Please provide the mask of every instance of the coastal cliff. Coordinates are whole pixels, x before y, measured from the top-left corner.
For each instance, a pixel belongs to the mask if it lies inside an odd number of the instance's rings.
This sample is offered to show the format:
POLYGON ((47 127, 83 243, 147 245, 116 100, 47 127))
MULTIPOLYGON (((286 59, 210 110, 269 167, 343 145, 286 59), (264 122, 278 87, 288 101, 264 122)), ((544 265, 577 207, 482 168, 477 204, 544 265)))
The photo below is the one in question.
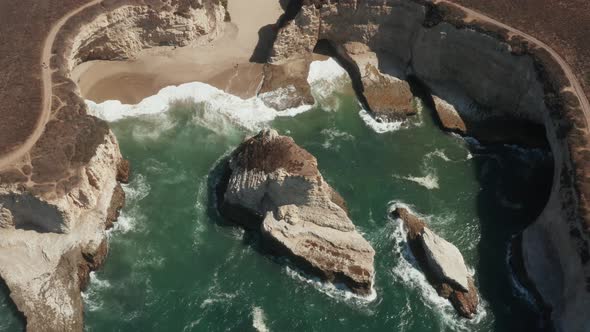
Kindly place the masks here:
MULTIPOLYGON (((348 0, 336 1, 304 0, 300 11, 278 33, 269 61, 280 64, 307 57, 320 41, 330 43, 334 49, 344 48, 352 42, 365 44, 378 57, 378 72, 403 80, 413 77, 425 85, 433 95, 434 104, 438 106, 442 124, 452 130, 479 138, 486 142, 515 143, 529 145, 537 145, 539 140, 548 142, 554 157, 553 191, 541 216, 523 234, 522 247, 524 266, 532 283, 550 309, 552 320, 558 331, 587 331, 590 325, 583 312, 590 304, 590 211, 587 198, 590 194, 590 181, 587 174, 588 150, 588 128, 580 103, 572 93, 567 78, 553 57, 544 50, 526 41, 520 36, 488 22, 479 22, 458 8, 447 4, 436 4, 426 1, 403 1, 399 0, 371 1, 348 0)), ((336 54, 355 81, 354 61, 336 54)), ((368 91, 356 87, 361 101, 368 91)))
POLYGON ((132 1, 123 0, 103 2, 95 1, 63 14, 65 18, 55 20, 56 33, 52 42, 47 45, 51 61, 42 63, 42 70, 50 74, 41 78, 47 98, 33 98, 26 103, 44 111, 37 120, 40 124, 40 135, 31 148, 14 161, 0 168, 0 273, 17 308, 25 317, 28 331, 83 331, 83 304, 80 292, 87 284, 90 271, 98 269, 107 256, 108 247, 106 229, 111 227, 124 203, 124 193, 119 183, 128 182, 129 164, 122 158, 117 141, 105 122, 89 115, 75 83, 69 76, 74 66, 85 61, 97 59, 129 59, 143 49, 154 46, 179 46, 213 40, 222 32, 226 9, 219 0, 132 1))

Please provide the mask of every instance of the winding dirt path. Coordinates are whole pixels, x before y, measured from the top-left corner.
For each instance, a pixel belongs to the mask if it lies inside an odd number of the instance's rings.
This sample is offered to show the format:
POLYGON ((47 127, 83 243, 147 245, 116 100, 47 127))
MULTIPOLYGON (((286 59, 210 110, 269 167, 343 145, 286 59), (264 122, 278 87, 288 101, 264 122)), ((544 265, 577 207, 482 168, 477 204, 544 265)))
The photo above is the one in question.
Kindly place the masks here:
POLYGON ((53 72, 50 65, 51 61, 53 44, 58 33, 65 23, 71 18, 87 8, 100 3, 103 0, 93 0, 69 12, 53 25, 45 40, 41 60, 42 75, 41 79, 43 83, 43 98, 42 110, 37 123, 36 128, 23 144, 13 151, 0 158, 0 170, 10 166, 28 153, 41 136, 50 117, 52 104, 53 88, 52 76, 53 72))
POLYGON ((491 23, 507 30, 514 34, 519 35, 536 46, 546 50, 555 60, 561 67, 569 81, 574 93, 576 94, 581 104, 581 108, 584 114, 586 125, 586 131, 590 130, 590 103, 580 83, 573 70, 565 60, 560 56, 558 52, 553 49, 548 45, 540 40, 522 31, 498 21, 474 10, 465 7, 447 0, 435 0, 435 3, 446 3, 461 9, 467 13, 470 17, 480 21, 491 23))

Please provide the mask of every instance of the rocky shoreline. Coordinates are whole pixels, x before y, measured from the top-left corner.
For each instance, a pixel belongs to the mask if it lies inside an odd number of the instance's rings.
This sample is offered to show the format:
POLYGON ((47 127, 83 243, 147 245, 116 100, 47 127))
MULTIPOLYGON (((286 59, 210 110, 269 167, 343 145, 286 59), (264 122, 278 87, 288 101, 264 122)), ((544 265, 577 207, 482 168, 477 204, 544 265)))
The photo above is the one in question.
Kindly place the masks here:
MULTIPOLYGON (((547 306, 559 331, 582 331, 589 328, 583 314, 590 303, 590 184, 586 164, 590 162, 587 125, 577 100, 560 68, 549 54, 499 27, 467 19, 467 15, 451 5, 418 0, 380 2, 303 0, 298 12, 285 18, 276 37, 260 94, 283 88, 293 94, 288 103, 267 102, 274 107, 284 108, 314 103, 305 78, 313 50, 320 41, 329 41, 355 81, 357 93, 365 106, 384 122, 412 116, 410 76, 418 79, 430 89, 442 124, 446 129, 464 134, 485 136, 496 142, 525 142, 519 129, 529 124, 536 135, 544 133, 554 155, 555 171, 551 196, 544 211, 522 236, 522 258, 527 275, 547 306), (495 134, 507 123, 517 123, 506 136, 495 134), (492 125, 494 133, 485 134, 482 128, 492 125)), ((86 285, 89 272, 103 264, 107 251, 105 229, 111 227, 125 199, 119 183, 127 181, 129 168, 121 156, 117 142, 106 123, 89 115, 70 74, 74 66, 90 59, 128 59, 144 48, 165 45, 185 45, 200 40, 207 42, 217 37, 227 16, 222 0, 175 0, 165 3, 157 1, 116 0, 91 5, 64 23, 51 47, 51 62, 42 64, 51 70, 49 112, 18 126, 23 128, 46 118, 44 131, 29 151, 15 162, 0 170, 0 272, 17 307, 26 317, 28 330, 83 330, 83 312, 80 291, 86 285)), ((245 206, 263 216, 261 232, 277 250, 301 259, 302 265, 327 280, 345 283, 358 294, 366 294, 372 286, 374 250, 354 230, 340 198, 312 167, 313 187, 324 188, 318 199, 346 225, 327 227, 358 245, 359 258, 350 263, 324 261, 281 236, 287 230, 270 226, 288 218, 305 205, 294 204, 298 209, 280 209, 279 205, 255 209, 242 201, 237 186, 233 205, 245 206)), ((18 137, 7 139, 0 151, 9 155, 28 135, 24 128, 18 137)), ((33 109, 42 108, 44 101, 38 96, 28 98, 33 109)), ((454 290, 446 293, 456 304, 462 296, 454 290)), ((468 316, 473 304, 458 310, 468 316)))
MULTIPOLYGON (((559 331, 581 331, 590 328, 582 313, 590 303, 590 244, 588 199, 590 188, 585 165, 588 161, 588 130, 580 103, 572 92, 568 80, 553 56, 544 49, 527 41, 522 37, 492 23, 478 21, 457 7, 445 2, 435 3, 427 1, 388 1, 377 3, 349 0, 337 1, 304 0, 300 12, 279 31, 269 61, 280 64, 307 57, 319 43, 329 42, 335 50, 341 49, 352 43, 363 44, 378 57, 380 75, 389 75, 402 80, 417 79, 431 91, 443 126, 452 131, 468 134, 492 143, 516 143, 533 146, 548 142, 554 157, 553 191, 541 216, 524 231, 522 245, 523 260, 528 275, 552 313, 551 317, 559 331), (304 35, 295 40, 293 34, 304 35)), ((360 100, 368 93, 358 81, 363 79, 353 58, 339 56, 356 83, 355 87, 360 100)), ((367 103, 362 103, 376 116, 386 120, 367 103)))
MULTIPOLYGON (((166 4, 154 1, 120 0, 93 4, 89 2, 85 8, 64 22, 51 47, 51 62, 42 64, 52 70, 49 83, 51 99, 47 122, 39 139, 23 157, 0 171, 0 275, 10 291, 10 296, 25 318, 27 331, 83 331, 83 304, 80 292, 86 287, 90 272, 99 268, 107 257, 108 247, 106 230, 112 227, 124 205, 125 195, 120 184, 129 181, 129 163, 122 158, 117 141, 105 122, 87 114, 87 108, 70 76, 73 66, 88 60, 131 58, 144 48, 165 45, 186 45, 199 39, 213 40, 222 31, 226 8, 217 0, 195 2, 176 0, 166 4)), ((35 107, 43 108, 40 101, 35 107)))

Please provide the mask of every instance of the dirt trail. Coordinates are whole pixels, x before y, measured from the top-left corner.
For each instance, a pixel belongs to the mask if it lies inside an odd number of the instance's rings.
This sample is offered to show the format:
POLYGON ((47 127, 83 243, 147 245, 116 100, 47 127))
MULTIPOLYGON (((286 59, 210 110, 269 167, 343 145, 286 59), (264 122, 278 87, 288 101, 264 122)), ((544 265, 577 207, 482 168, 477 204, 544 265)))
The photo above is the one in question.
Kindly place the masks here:
POLYGON ((447 0, 435 0, 435 3, 446 3, 461 9, 467 13, 468 17, 474 19, 485 22, 491 23, 507 30, 516 35, 520 36, 538 47, 546 50, 553 57, 563 70, 580 102, 586 123, 586 131, 590 130, 590 103, 583 89, 574 72, 567 62, 560 56, 558 52, 551 48, 550 46, 536 38, 524 32, 496 20, 478 12, 447 0))
POLYGON ((53 71, 50 66, 52 54, 52 48, 57 34, 65 23, 72 17, 89 7, 100 3, 103 0, 94 0, 76 9, 71 11, 64 16, 54 25, 45 39, 41 61, 43 89, 43 98, 42 111, 37 122, 36 128, 28 138, 21 146, 0 158, 0 170, 8 167, 28 153, 41 136, 49 119, 51 112, 52 93, 53 89, 52 75, 53 71))

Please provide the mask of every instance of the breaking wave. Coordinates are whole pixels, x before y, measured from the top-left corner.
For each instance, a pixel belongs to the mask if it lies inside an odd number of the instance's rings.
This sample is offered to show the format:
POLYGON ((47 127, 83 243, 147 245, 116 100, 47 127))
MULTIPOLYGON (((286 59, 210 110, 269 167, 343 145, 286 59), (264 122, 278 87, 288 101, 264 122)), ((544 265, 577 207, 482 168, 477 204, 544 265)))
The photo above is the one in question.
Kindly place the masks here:
POLYGON ((89 286, 87 290, 81 293, 85 305, 85 309, 91 312, 100 310, 103 305, 101 298, 100 293, 104 290, 111 287, 111 284, 106 280, 102 280, 97 277, 94 271, 90 273, 90 279, 89 286))
POLYGON ((126 233, 136 228, 139 221, 144 219, 144 217, 139 208, 138 203, 149 195, 151 188, 145 176, 141 174, 137 174, 128 185, 123 185, 123 190, 125 191, 127 208, 122 211, 121 214, 115 223, 112 229, 107 232, 110 236, 114 233, 126 233))
POLYGON ((311 276, 287 264, 285 268, 287 275, 296 280, 310 285, 321 292, 332 298, 346 302, 363 305, 374 301, 377 297, 377 293, 375 289, 371 289, 371 294, 364 296, 358 295, 354 293, 344 284, 335 284, 323 281, 317 277, 311 276))
MULTIPOLYGON (((313 105, 305 105, 282 111, 268 107, 260 97, 254 97, 247 99, 243 99, 225 92, 208 84, 199 82, 194 82, 162 88, 156 95, 146 98, 136 105, 123 104, 116 100, 111 100, 98 104, 92 101, 86 100, 89 109, 89 113, 110 122, 114 122, 129 117, 160 114, 168 111, 175 102, 184 101, 202 105, 202 114, 199 118, 209 123, 218 124, 219 117, 211 114, 221 114, 226 120, 247 130, 254 131, 261 129, 267 123, 280 116, 293 116, 312 109, 313 105), (213 122, 206 120, 213 118, 213 122)), ((317 97, 319 104, 328 99, 334 92, 347 84, 347 72, 331 58, 324 61, 314 61, 311 65, 308 77, 308 82, 312 88, 312 94, 317 97)), ((286 94, 290 93, 288 88, 267 93, 263 98, 275 100, 279 100, 286 94)), ((154 132, 144 132, 146 136, 154 135, 154 132)))
POLYGON ((445 154, 445 151, 440 149, 435 149, 435 150, 425 155, 426 159, 430 159, 436 157, 437 157, 447 162, 453 161, 445 154))
POLYGON ((265 314, 262 308, 254 306, 252 310, 252 316, 253 320, 252 324, 255 329, 259 332, 268 332, 270 331, 266 325, 265 321, 266 319, 265 314))
POLYGON ((374 131, 379 134, 397 131, 401 129, 406 129, 419 126, 423 124, 422 114, 424 106, 423 102, 420 99, 416 98, 414 100, 414 106, 418 113, 414 116, 412 116, 405 120, 393 121, 389 122, 383 121, 378 120, 370 114, 367 110, 363 109, 359 110, 359 115, 365 124, 374 131))

